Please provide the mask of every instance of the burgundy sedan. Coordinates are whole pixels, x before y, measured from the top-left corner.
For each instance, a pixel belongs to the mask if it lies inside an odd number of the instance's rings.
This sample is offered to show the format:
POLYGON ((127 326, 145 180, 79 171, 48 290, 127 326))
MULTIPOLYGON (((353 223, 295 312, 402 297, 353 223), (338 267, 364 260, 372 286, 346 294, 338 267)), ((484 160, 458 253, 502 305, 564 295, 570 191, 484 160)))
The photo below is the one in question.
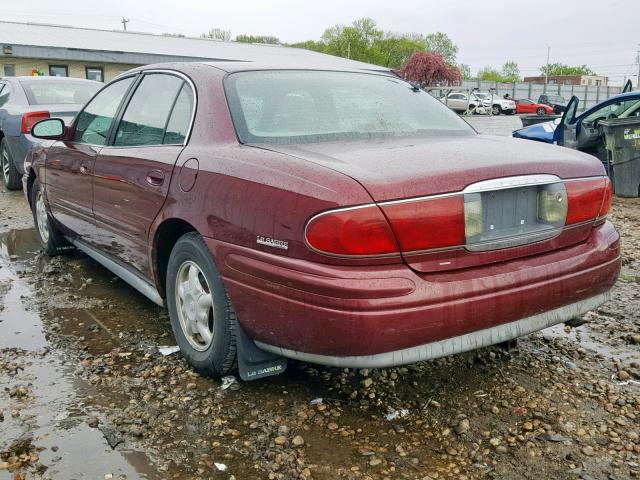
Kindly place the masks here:
POLYGON ((389 73, 354 69, 317 70, 308 66, 262 67, 247 62, 160 64, 129 71, 103 88, 68 127, 53 118, 34 125, 33 136, 56 141, 33 153, 23 181, 42 243, 49 255, 75 245, 158 304, 167 306, 176 340, 187 360, 199 371, 212 376, 226 375, 238 363, 243 379, 282 372, 288 358, 342 367, 382 367, 404 364, 461 352, 512 339, 583 314, 606 301, 620 269, 619 235, 606 217, 611 201, 611 186, 599 160, 576 151, 516 139, 480 135, 438 100, 389 73))

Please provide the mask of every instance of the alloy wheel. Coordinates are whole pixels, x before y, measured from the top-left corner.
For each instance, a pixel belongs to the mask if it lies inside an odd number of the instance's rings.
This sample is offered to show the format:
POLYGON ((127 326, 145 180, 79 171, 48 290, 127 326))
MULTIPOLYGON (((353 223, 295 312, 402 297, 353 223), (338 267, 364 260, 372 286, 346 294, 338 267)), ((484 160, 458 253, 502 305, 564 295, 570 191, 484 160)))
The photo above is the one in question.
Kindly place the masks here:
POLYGON ((193 348, 199 351, 206 351, 213 341, 214 327, 213 296, 207 280, 199 266, 194 262, 189 260, 184 262, 179 268, 176 278, 175 287, 175 295, 176 307, 182 332, 193 348))
POLYGON ((10 166, 8 152, 7 148, 3 144, 0 156, 0 162, 2 170, 3 178, 5 185, 8 185, 9 183, 10 166))
POLYGON ((35 207, 36 211, 37 227, 40 235, 44 244, 48 243, 49 237, 49 228, 48 217, 44 200, 41 190, 36 193, 36 203, 35 207))

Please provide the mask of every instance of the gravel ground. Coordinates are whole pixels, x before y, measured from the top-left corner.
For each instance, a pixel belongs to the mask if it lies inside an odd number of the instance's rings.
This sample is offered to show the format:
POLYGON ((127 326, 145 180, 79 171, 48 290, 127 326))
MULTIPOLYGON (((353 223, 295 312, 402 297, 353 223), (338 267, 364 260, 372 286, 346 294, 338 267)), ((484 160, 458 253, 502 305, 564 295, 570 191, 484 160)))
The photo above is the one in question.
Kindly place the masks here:
POLYGON ((615 199, 612 216, 623 237, 624 267, 610 302, 576 322, 528 336, 509 348, 492 348, 401 368, 368 370, 340 370, 292 362, 286 374, 259 382, 226 384, 196 375, 178 354, 160 355, 158 346, 175 345, 166 314, 80 252, 49 259, 39 253, 24 196, 0 190, 0 479, 183 479, 387 479, 618 479, 640 478, 640 288, 640 199, 615 199))

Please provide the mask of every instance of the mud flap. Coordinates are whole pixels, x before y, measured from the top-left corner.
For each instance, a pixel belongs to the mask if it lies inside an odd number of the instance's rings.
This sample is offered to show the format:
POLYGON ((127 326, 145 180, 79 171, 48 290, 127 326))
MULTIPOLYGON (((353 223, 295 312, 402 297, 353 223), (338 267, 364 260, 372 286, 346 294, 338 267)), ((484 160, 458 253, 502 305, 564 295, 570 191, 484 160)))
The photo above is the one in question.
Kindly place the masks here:
POLYGON ((287 366, 287 359, 276 354, 259 349, 251 338, 246 333, 242 327, 238 323, 236 336, 237 346, 237 350, 238 368, 240 376, 243 381, 249 381, 280 374, 286 370, 287 366))

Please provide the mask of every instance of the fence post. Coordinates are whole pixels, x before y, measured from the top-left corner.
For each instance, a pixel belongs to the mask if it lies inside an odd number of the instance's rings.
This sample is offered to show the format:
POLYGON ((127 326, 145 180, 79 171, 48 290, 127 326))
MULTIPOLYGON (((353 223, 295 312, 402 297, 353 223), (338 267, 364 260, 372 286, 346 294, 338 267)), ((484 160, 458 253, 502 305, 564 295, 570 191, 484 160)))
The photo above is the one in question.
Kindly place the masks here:
POLYGON ((601 86, 599 86, 597 87, 596 98, 596 103, 599 103, 600 97, 600 92, 601 86))
POLYGON ((532 91, 532 84, 533 83, 529 82, 528 87, 528 94, 527 98, 531 99, 532 91))
POLYGON ((587 84, 586 86, 585 84, 584 99, 584 106, 583 110, 586 110, 587 108, 588 89, 588 88, 587 84))

